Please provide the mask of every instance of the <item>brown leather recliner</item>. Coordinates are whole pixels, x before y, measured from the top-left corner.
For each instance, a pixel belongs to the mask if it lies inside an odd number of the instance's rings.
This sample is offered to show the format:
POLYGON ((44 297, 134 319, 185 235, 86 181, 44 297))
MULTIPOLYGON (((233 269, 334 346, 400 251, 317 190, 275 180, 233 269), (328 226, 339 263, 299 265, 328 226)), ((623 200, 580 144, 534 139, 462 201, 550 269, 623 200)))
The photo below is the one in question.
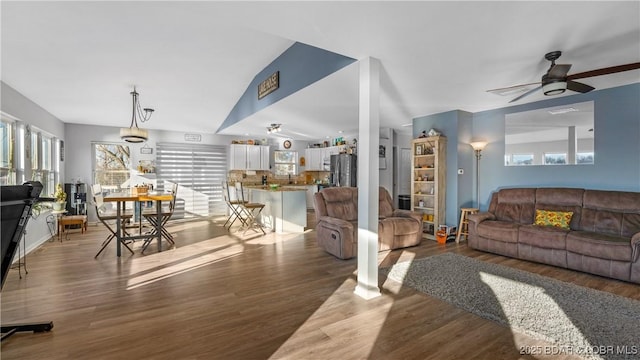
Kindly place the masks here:
MULTIPOLYGON (((317 222, 316 229, 318 245, 329 253, 341 259, 348 259, 357 256, 357 241, 358 195, 357 188, 351 187, 334 187, 323 189, 314 195, 314 206, 317 222)), ((379 251, 414 246, 420 244, 422 237, 422 218, 420 213, 404 210, 394 209, 392 199, 385 188, 379 187, 379 221, 378 232, 379 251)))

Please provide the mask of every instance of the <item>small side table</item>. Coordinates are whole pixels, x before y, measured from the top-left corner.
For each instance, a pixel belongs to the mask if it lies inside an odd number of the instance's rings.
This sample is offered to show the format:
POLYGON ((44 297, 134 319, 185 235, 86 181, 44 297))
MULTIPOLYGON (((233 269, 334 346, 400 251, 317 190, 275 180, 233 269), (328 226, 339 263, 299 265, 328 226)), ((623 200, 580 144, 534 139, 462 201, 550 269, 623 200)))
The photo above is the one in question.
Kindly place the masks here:
POLYGON ((480 210, 476 208, 461 208, 461 212, 460 221, 458 228, 458 231, 456 237, 456 243, 460 242, 461 235, 465 234, 465 241, 467 240, 468 236, 468 220, 467 216, 470 214, 474 214, 478 212, 480 210))
MULTIPOLYGON (((63 215, 67 213, 67 210, 54 210, 53 209, 52 214, 56 216, 56 221, 57 235, 60 240, 60 221, 63 215)), ((52 240, 55 241, 55 235, 52 240)))
POLYGON ((68 216, 63 216, 58 220, 59 227, 58 236, 60 241, 62 241, 61 237, 61 233, 65 233, 65 226, 70 225, 80 225, 81 231, 83 234, 87 228, 87 215, 70 215, 68 216))

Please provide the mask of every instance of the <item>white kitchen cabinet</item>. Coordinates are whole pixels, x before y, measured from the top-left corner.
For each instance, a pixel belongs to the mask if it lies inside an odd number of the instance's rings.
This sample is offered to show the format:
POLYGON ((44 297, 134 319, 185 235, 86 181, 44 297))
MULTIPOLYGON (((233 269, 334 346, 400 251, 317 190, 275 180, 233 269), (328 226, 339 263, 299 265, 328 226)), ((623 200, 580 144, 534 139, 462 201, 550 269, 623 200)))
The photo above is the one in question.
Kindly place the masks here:
POLYGON ((323 171, 323 152, 324 148, 309 148, 305 150, 306 160, 305 171, 323 171))
POLYGON ((306 201, 307 209, 312 209, 314 208, 314 204, 313 199, 314 195, 318 190, 318 185, 307 185, 306 188, 307 188, 306 195, 306 201))
POLYGON ((250 145, 238 144, 230 144, 230 170, 269 170, 269 146, 250 145))
POLYGON ((305 150, 307 164, 305 168, 306 171, 330 171, 330 157, 335 154, 339 154, 341 150, 345 146, 332 146, 334 147, 318 148, 309 148, 305 150))

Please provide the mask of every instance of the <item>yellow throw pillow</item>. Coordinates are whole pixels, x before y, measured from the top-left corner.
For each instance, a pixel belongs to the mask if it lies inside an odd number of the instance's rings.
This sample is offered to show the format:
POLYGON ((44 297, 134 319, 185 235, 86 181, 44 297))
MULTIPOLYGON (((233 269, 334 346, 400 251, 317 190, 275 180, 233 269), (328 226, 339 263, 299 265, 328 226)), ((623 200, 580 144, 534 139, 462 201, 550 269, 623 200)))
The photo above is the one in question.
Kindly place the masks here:
POLYGON ((545 210, 536 210, 536 214, 534 224, 542 226, 551 226, 558 227, 564 229, 570 229, 569 225, 574 212, 553 211, 545 210))

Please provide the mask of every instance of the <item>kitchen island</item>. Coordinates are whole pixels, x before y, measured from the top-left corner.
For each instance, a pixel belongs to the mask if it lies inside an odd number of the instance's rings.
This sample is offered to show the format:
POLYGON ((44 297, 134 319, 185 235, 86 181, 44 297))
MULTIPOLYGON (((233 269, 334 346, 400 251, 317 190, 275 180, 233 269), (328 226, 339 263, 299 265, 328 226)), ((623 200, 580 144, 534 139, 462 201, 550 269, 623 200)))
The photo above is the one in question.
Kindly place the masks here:
POLYGON ((285 186, 278 187, 274 189, 267 186, 247 186, 251 202, 266 204, 264 208, 257 219, 259 223, 266 228, 277 233, 302 233, 307 225, 306 188, 293 186, 289 187, 285 186))

